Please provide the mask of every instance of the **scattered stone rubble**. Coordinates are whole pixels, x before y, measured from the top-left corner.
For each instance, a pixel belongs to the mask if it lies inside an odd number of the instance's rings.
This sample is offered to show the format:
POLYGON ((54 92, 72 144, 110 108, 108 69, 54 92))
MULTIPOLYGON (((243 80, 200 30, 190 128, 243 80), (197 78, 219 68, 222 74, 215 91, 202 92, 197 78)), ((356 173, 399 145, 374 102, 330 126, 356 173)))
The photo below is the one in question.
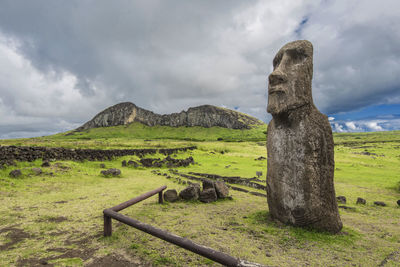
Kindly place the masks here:
POLYGON ((260 180, 256 178, 245 178, 235 177, 221 176, 213 174, 197 173, 189 172, 189 174, 180 173, 175 169, 168 169, 171 175, 167 174, 168 173, 162 173, 158 170, 154 170, 152 171, 154 174, 166 176, 167 179, 172 179, 180 184, 194 184, 188 180, 187 183, 184 179, 178 178, 181 177, 190 180, 195 181, 202 182, 209 179, 217 181, 218 180, 225 182, 227 187, 233 190, 248 193, 257 196, 266 198, 266 194, 258 192, 250 191, 246 189, 239 187, 233 186, 226 183, 231 183, 235 184, 235 183, 255 188, 259 188, 265 192, 264 186, 253 182, 248 182, 250 181, 265 182, 265 180, 260 180), (172 177, 172 175, 176 175, 180 177, 172 177), (193 176, 198 175, 200 176, 193 176))
POLYGON ((132 161, 134 160, 125 161, 127 160, 122 161, 121 165, 124 167, 132 167, 136 168, 140 166, 148 168, 151 167, 157 167, 159 168, 165 166, 170 168, 175 167, 186 167, 190 165, 195 163, 193 157, 189 157, 185 159, 177 159, 173 158, 168 155, 167 157, 161 160, 160 158, 143 158, 138 161, 140 162, 132 161))
POLYGON ((375 201, 374 204, 378 206, 386 206, 386 203, 381 201, 375 201))
POLYGON ((102 169, 101 174, 107 177, 111 176, 116 177, 114 176, 118 176, 122 173, 121 172, 119 169, 113 168, 109 168, 111 169, 103 170, 102 169))
POLYGON ((170 190, 166 190, 163 195, 165 201, 172 202, 178 201, 179 199, 187 201, 194 200, 199 200, 202 202, 207 203, 214 202, 220 199, 230 198, 229 195, 229 190, 227 186, 224 182, 220 181, 215 182, 210 180, 205 179, 202 184, 203 190, 200 189, 200 184, 196 183, 192 183, 187 187, 182 190, 178 195, 175 189, 170 190))
MULTIPOLYGON (((142 157, 146 155, 159 153, 167 156, 179 152, 183 152, 196 149, 196 146, 177 148, 153 149, 112 149, 108 150, 92 149, 76 149, 60 148, 38 147, 16 146, 0 146, 0 165, 9 165, 7 166, 15 165, 15 161, 26 161, 31 162, 41 158, 45 162, 53 160, 66 160, 81 161, 85 160, 94 161, 98 161, 111 160, 116 157, 131 155, 142 157)), ((45 168, 49 166, 41 166, 45 168)))

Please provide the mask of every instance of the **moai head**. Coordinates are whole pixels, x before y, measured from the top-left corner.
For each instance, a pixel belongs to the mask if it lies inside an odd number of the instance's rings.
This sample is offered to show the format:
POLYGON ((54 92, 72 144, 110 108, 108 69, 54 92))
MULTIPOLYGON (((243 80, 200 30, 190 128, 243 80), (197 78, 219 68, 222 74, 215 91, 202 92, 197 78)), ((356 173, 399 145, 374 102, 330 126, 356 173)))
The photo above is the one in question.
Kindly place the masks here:
POLYGON ((313 47, 310 41, 302 40, 288 43, 280 49, 273 60, 273 72, 269 75, 268 82, 268 104, 267 111, 273 115, 277 115, 285 113, 305 105, 313 103, 311 87, 312 87, 313 63, 313 47))

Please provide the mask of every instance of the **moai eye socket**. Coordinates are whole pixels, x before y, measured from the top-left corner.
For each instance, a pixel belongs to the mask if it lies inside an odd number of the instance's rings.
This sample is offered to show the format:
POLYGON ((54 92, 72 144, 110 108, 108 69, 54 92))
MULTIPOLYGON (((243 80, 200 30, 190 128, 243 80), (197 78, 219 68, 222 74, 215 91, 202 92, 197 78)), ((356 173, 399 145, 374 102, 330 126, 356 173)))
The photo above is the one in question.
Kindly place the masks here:
POLYGON ((307 54, 306 56, 305 51, 297 49, 290 49, 285 52, 290 58, 291 62, 292 63, 294 64, 301 63, 307 58, 307 54))
POLYGON ((283 54, 282 53, 278 53, 280 54, 277 54, 273 60, 273 68, 275 69, 280 63, 282 59, 283 54))

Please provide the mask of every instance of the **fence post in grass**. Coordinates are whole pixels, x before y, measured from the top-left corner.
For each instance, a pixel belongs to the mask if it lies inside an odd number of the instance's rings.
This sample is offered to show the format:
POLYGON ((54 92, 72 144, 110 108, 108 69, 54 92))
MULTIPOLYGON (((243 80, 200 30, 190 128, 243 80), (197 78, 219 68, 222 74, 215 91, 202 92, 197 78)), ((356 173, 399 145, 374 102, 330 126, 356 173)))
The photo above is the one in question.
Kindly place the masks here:
POLYGON ((105 237, 113 235, 112 234, 112 219, 111 217, 104 214, 104 235, 105 237))
POLYGON ((161 191, 158 193, 159 197, 159 204, 163 204, 163 191, 161 191))

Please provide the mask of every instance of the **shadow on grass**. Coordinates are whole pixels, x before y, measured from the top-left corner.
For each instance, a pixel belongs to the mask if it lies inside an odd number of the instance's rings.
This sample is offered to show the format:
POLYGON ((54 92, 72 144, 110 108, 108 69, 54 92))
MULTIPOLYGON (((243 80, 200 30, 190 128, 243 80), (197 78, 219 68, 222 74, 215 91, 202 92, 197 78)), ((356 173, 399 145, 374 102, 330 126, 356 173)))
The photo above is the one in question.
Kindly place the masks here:
POLYGON ((336 234, 328 233, 330 232, 321 231, 308 227, 303 228, 287 225, 285 225, 278 221, 272 219, 268 211, 258 211, 260 212, 253 213, 248 216, 249 222, 253 224, 262 225, 262 231, 267 232, 265 233, 281 236, 283 240, 286 239, 293 239, 301 244, 302 243, 311 241, 316 243, 332 245, 334 244, 339 245, 350 245, 352 244, 361 237, 361 234, 352 229, 348 227, 343 227, 342 231, 336 234))

